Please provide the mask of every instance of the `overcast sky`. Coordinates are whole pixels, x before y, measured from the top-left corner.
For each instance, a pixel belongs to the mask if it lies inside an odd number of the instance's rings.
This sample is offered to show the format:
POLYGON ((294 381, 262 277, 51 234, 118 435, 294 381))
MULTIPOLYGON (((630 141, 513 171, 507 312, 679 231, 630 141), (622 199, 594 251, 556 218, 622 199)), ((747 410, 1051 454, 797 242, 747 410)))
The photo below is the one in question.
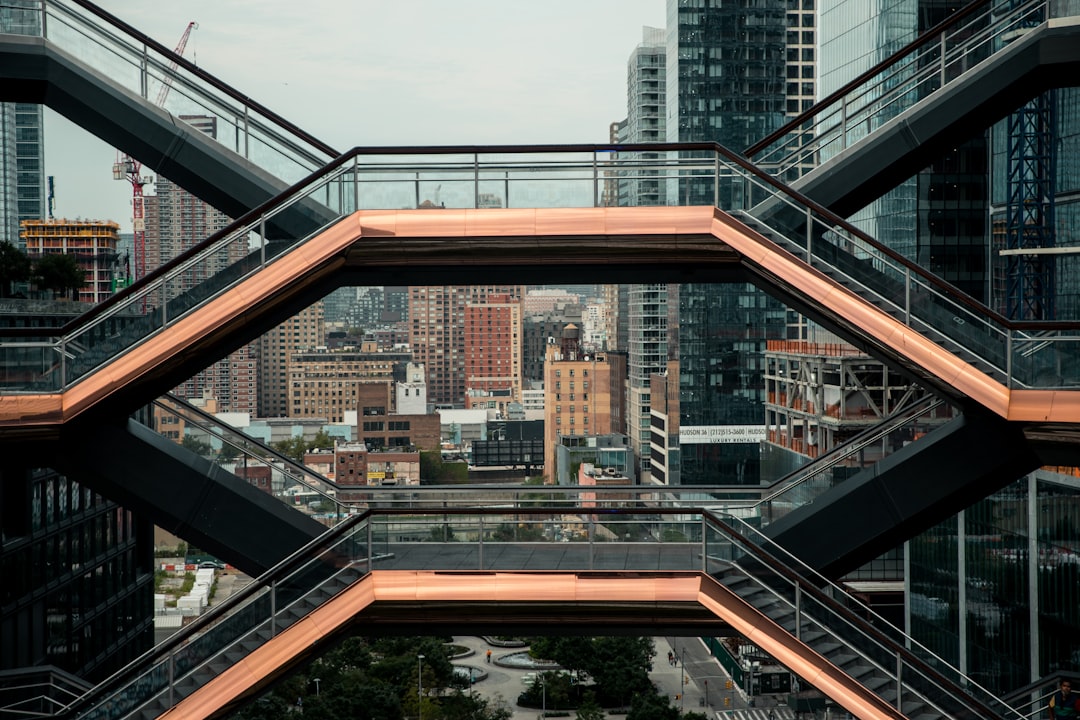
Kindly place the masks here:
MULTIPOLYGON (((175 47, 189 21, 197 21, 184 57, 340 151, 359 145, 511 144, 608 142, 608 124, 626 116, 626 62, 641 38, 642 26, 663 27, 666 0, 349 0, 303 0, 187 0, 169 3, 128 0, 99 0, 100 6, 168 47, 175 47)), ((46 109, 46 173, 56 177, 56 216, 116 220, 124 232, 130 232, 130 184, 110 180, 116 152, 46 109)))

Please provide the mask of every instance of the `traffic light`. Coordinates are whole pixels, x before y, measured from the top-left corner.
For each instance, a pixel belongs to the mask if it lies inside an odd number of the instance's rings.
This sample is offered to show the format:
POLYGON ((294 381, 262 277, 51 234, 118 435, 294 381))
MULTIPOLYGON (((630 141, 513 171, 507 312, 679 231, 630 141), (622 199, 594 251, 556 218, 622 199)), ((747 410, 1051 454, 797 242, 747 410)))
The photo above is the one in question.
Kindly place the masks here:
POLYGON ((731 679, 727 679, 725 683, 725 689, 731 690, 733 687, 733 682, 731 679))
POLYGON ((729 697, 725 697, 724 700, 724 705, 726 706, 730 706, 731 702, 731 698, 729 697))
POLYGON ((675 700, 677 701, 681 699, 681 694, 676 694, 675 696, 675 700))

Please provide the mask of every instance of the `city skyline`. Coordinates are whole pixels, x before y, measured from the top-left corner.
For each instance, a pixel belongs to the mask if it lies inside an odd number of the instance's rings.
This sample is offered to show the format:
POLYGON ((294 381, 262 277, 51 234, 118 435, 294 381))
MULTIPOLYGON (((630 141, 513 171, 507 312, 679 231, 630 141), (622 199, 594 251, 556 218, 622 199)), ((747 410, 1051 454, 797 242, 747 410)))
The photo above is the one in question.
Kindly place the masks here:
MULTIPOLYGON (((427 0, 405 6, 357 2, 344 8, 319 0, 304 5, 192 2, 171 6, 144 5, 127 0, 103 0, 100 7, 172 49, 190 21, 198 22, 183 56, 341 152, 357 145, 541 144, 607 142, 609 124, 626 116, 626 60, 640 40, 643 25, 664 26, 664 0, 605 0, 583 4, 557 0, 538 6, 471 0, 450 4, 427 0), (266 43, 297 50, 266 53, 266 43), (301 47, 296 39, 313 41, 301 47)), ((45 114, 45 173, 56 177, 56 217, 115 220, 125 234, 131 231, 131 186, 110 180, 116 151, 47 108, 45 114)))

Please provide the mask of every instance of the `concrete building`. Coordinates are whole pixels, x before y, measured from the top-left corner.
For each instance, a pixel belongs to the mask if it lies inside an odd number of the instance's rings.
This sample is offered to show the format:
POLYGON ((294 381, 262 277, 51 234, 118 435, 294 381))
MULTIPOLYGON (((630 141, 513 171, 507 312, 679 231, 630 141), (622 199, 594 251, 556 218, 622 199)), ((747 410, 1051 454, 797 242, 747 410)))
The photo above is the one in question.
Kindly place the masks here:
POLYGON ((394 405, 397 413, 405 415, 418 415, 427 414, 427 393, 425 371, 422 364, 412 363, 406 363, 405 378, 395 384, 395 401, 394 405))
POLYGON ((465 309, 468 304, 481 302, 490 294, 506 295, 512 300, 520 300, 523 291, 522 286, 492 285, 488 286, 418 286, 410 288, 409 305, 409 320, 410 340, 415 361, 423 364, 427 371, 428 399, 438 407, 464 407, 466 379, 465 309))
POLYGON ((257 341, 258 413, 259 417, 283 417, 289 414, 289 362, 293 355, 305 351, 311 351, 326 344, 323 305, 321 301, 304 309, 271 331, 261 336, 257 341))
MULTIPOLYGON (((232 219, 166 178, 159 176, 154 183, 155 193, 144 198, 146 272, 152 271, 229 225, 232 219)), ((255 344, 248 344, 195 375, 173 391, 182 398, 202 398, 209 393, 218 399, 223 410, 256 414, 258 397, 255 344)), ((244 257, 248 249, 239 243, 233 243, 227 252, 196 265, 184 278, 192 287, 244 257)), ((216 136, 216 118, 208 116, 180 116, 189 124, 212 137, 216 136)))
MULTIPOLYGON (((395 381, 385 380, 364 383, 357 386, 357 406, 358 412, 356 437, 372 452, 387 449, 402 448, 434 451, 440 448, 440 423, 438 415, 425 413, 401 413, 393 403, 400 392, 395 381)), ((419 369, 411 365, 415 373, 419 369)))
POLYGON ((373 345, 365 343, 361 348, 332 352, 319 349, 294 353, 289 363, 289 417, 294 418, 325 418, 332 422, 343 422, 346 411, 358 409, 361 386, 368 383, 388 383, 403 376, 406 366, 412 359, 410 352, 385 352, 376 350, 373 345))
POLYGON ((31 260, 37 260, 49 254, 69 255, 75 258, 85 277, 85 284, 76 291, 76 299, 83 303, 97 304, 113 294, 119 235, 119 224, 109 221, 92 221, 57 219, 43 220, 23 220, 20 224, 20 241, 31 260))
POLYGON ((503 402, 520 402, 522 379, 522 344, 521 301, 504 294, 489 294, 482 302, 469 302, 465 308, 465 388, 466 406, 470 407, 469 398, 482 396, 506 398, 503 402))
POLYGON ((623 355, 600 353, 590 355, 582 354, 578 341, 578 328, 571 324, 566 327, 561 335, 561 342, 549 344, 545 366, 545 466, 549 482, 554 482, 555 451, 562 438, 578 438, 615 433, 623 426, 624 418, 623 387, 626 369, 623 355))

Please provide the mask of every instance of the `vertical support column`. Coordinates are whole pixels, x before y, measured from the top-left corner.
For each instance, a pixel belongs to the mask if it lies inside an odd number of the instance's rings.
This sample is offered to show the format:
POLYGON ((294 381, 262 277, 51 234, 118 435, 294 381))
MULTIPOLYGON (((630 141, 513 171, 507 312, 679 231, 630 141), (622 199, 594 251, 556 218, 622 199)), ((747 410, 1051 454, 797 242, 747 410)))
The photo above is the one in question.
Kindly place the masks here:
POLYGON ((1030 669, 1030 678, 1033 683, 1040 679, 1040 668, 1039 664, 1040 650, 1039 616, 1040 612, 1039 587, 1039 567, 1035 559, 1039 557, 1038 539, 1043 528, 1039 527, 1038 484, 1036 473, 1032 472, 1027 477, 1027 521, 1028 525, 1027 538, 1029 562, 1027 564, 1028 597, 1027 608, 1028 631, 1030 639, 1028 665, 1030 669))
POLYGON ((958 620, 957 634, 959 646, 958 650, 957 669, 965 676, 968 672, 968 659, 967 655, 968 639, 966 616, 967 600, 966 565, 966 510, 962 510, 957 515, 957 578, 958 586, 957 590, 958 620))

